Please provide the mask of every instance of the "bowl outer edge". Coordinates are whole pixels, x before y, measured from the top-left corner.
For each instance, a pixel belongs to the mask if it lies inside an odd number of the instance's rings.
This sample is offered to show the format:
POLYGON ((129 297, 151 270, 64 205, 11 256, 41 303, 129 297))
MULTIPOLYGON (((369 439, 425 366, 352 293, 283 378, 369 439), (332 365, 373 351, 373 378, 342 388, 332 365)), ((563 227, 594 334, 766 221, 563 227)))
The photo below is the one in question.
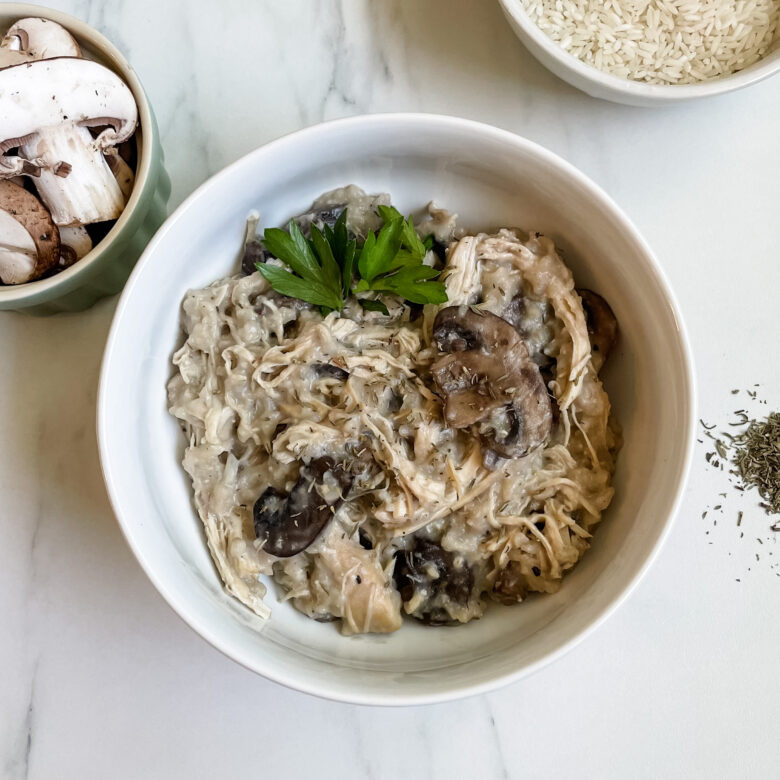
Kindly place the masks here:
POLYGON ((99 381, 96 423, 101 468, 112 508, 127 543, 147 576, 167 603, 188 626, 222 653, 246 668, 286 687, 330 700, 360 705, 403 706, 439 703, 489 692, 530 675, 567 653, 597 629, 628 598, 655 560, 668 536, 681 503, 691 466, 695 436, 696 387, 690 343, 677 301, 662 267, 646 242, 632 222, 602 189, 570 163, 540 145, 514 133, 483 123, 451 116, 419 113, 366 114, 365 115, 332 120, 286 134, 246 154, 205 181, 175 210, 154 236, 134 268, 120 297, 112 322, 103 356, 99 381), (303 681, 292 675, 280 675, 272 668, 260 668, 256 662, 225 646, 220 637, 197 625, 189 613, 186 603, 180 603, 147 565, 142 552, 136 545, 129 526, 125 524, 117 501, 105 432, 109 426, 106 417, 106 388, 111 369, 112 351, 132 290, 158 244, 184 211, 209 188, 253 156, 271 153, 276 146, 292 143, 302 137, 338 131, 341 127, 364 126, 366 131, 373 124, 388 123, 433 123, 445 128, 466 130, 478 134, 486 134, 528 148, 579 181, 622 225, 647 258, 658 277, 677 325, 684 368, 685 402, 688 420, 682 466, 670 510, 655 544, 648 552, 644 562, 624 589, 605 605, 591 623, 553 651, 517 670, 486 681, 433 693, 413 694, 376 694, 340 684, 330 686, 325 678, 303 681))

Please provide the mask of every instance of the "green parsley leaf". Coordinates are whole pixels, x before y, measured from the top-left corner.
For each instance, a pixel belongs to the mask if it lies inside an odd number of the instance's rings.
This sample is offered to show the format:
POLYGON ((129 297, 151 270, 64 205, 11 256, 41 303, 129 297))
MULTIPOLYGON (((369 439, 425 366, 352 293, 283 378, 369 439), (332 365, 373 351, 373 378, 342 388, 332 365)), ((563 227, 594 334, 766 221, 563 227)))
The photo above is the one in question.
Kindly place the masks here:
POLYGON ((348 209, 344 209, 338 218, 332 231, 326 224, 326 237, 331 245, 334 255, 342 270, 343 294, 345 298, 349 296, 354 274, 354 266, 357 248, 356 239, 350 239, 346 223, 348 209))
MULTIPOLYGON (((272 228, 265 231, 263 242, 268 251, 288 266, 291 271, 260 262, 256 267, 278 293, 306 301, 319 307, 324 317, 333 310, 341 311, 349 294, 373 291, 393 294, 413 303, 443 303, 448 299, 443 282, 435 281, 440 272, 422 263, 434 240, 429 236, 423 241, 417 236, 411 216, 406 219, 392 206, 379 206, 378 211, 384 223, 378 234, 370 230, 359 252, 356 239, 350 237, 347 227, 347 210, 342 211, 332 228, 327 224, 321 229, 314 225, 310 228, 311 238, 307 240, 296 222, 290 221, 287 230, 272 228), (356 271, 359 277, 355 283, 356 271)), ((373 300, 358 300, 363 309, 388 313, 384 302, 373 300)))
POLYGON ((421 264, 421 260, 414 254, 404 249, 401 249, 396 256, 388 268, 387 273, 405 267, 414 266, 418 266, 421 264))
POLYGON ((347 243, 342 260, 343 294, 345 298, 349 295, 351 286, 353 281, 355 260, 356 256, 356 241, 353 239, 347 243))
POLYGON ((437 270, 425 265, 420 265, 401 269, 397 273, 372 281, 368 289, 391 292, 400 296, 414 303, 442 303, 447 301, 447 294, 443 283, 428 281, 438 276, 437 270))
POLYGON ((358 299, 358 302, 363 309, 369 311, 378 311, 386 315, 390 315, 386 305, 382 301, 376 300, 358 299))
POLYGON ((322 306, 335 310, 340 310, 343 306, 343 301, 340 295, 340 291, 335 291, 320 283, 301 278, 276 266, 265 263, 256 263, 257 269, 269 282, 274 290, 280 294, 299 299, 315 305, 322 306))
MULTIPOLYGON (((420 239, 414 227, 412 218, 411 216, 404 220, 402 231, 402 244, 410 255, 416 258, 420 262, 424 259, 427 249, 424 243, 420 239)), ((399 211, 391 206, 380 206, 378 208, 378 212, 385 222, 391 221, 395 219, 404 219, 399 211)))
POLYGON ((324 280, 328 288, 340 291, 342 286, 341 270, 335 259, 332 247, 323 234, 313 223, 311 226, 311 246, 318 258, 320 263, 324 280))
POLYGON ((375 238, 373 232, 369 232, 359 259, 359 270, 361 277, 370 281, 379 275, 387 272, 401 247, 402 235, 404 224, 403 219, 395 219, 385 223, 375 238))
POLYGON ((302 278, 315 282, 323 283, 321 271, 313 252, 297 224, 292 219, 288 226, 288 231, 276 228, 270 228, 266 230, 263 239, 263 243, 268 251, 287 265, 302 278))

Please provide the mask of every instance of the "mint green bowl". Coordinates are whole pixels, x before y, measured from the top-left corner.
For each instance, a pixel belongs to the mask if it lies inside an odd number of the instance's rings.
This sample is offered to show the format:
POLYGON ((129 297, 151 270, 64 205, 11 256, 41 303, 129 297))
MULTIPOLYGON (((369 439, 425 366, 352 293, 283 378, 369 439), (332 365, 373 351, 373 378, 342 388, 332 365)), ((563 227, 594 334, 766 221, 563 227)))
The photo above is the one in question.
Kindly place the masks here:
POLYGON ((139 110, 139 129, 136 133, 138 157, 134 189, 124 211, 104 238, 83 258, 69 268, 54 276, 20 285, 0 285, 0 310, 15 310, 40 315, 84 310, 102 298, 120 292, 132 269, 149 241, 165 219, 171 187, 169 178, 164 168, 164 159, 156 121, 138 76, 119 50, 101 34, 75 17, 37 5, 9 3, 1 3, 0 8, 0 30, 4 31, 18 19, 25 17, 47 18, 62 25, 75 37, 85 54, 109 67, 122 77, 134 95, 139 110))

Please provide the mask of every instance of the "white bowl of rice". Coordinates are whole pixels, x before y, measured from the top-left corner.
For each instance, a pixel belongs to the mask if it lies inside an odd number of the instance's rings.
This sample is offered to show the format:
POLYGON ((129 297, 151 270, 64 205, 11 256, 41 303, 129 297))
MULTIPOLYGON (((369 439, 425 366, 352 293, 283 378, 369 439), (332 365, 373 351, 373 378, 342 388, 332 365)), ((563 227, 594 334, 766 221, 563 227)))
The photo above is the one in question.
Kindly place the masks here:
POLYGON ((780 71, 780 2, 776 0, 499 0, 507 19, 522 42, 541 63, 563 80, 594 97, 639 106, 666 104, 733 91, 760 81, 780 71))

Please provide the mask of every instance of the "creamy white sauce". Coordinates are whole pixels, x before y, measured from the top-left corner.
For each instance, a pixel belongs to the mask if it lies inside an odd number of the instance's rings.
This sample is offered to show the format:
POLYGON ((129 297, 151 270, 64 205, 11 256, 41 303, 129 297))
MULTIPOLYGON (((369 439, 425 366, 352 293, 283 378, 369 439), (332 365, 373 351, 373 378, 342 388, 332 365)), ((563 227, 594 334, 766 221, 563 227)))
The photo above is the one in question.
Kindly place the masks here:
MULTIPOLYGON (((399 301, 388 300, 391 317, 364 311, 354 302, 323 319, 317 310, 271 292, 260 273, 223 279, 186 295, 181 319, 186 341, 172 358, 176 370, 168 386, 170 411, 182 423, 188 443, 184 459, 214 561, 229 591, 259 615, 269 615, 259 574, 271 575, 294 606, 315 619, 340 619, 343 633, 395 631, 404 612, 462 623, 482 615, 489 599, 519 601, 532 592, 553 592, 588 547, 591 534, 612 497, 611 477, 618 443, 607 397, 592 365, 583 311, 571 275, 548 239, 503 230, 495 236, 467 236, 450 246, 444 277, 451 303, 469 303, 502 317, 518 295, 528 300, 520 330, 534 354, 554 367, 549 387, 560 408, 560 418, 546 444, 523 458, 486 462, 484 442, 472 430, 447 428, 429 370, 439 353, 430 336, 436 305, 411 322, 412 310, 399 301), (326 456, 351 471, 352 484, 342 504, 332 476, 313 488, 323 501, 338 507, 310 547, 290 558, 277 558, 264 551, 255 536, 252 506, 269 487, 286 496, 297 482, 300 465, 326 456), (404 559, 416 562, 424 580, 405 602, 392 575, 404 559), (319 371, 320 363, 347 371, 347 379, 319 371), (413 550, 443 550, 430 560, 416 560, 413 550)), ((354 186, 322 196, 311 211, 347 202, 350 228, 358 234, 377 227, 376 204, 389 202, 389 196, 368 196, 354 186)), ((419 220, 422 230, 451 241, 456 230, 453 218, 432 206, 419 220)))

